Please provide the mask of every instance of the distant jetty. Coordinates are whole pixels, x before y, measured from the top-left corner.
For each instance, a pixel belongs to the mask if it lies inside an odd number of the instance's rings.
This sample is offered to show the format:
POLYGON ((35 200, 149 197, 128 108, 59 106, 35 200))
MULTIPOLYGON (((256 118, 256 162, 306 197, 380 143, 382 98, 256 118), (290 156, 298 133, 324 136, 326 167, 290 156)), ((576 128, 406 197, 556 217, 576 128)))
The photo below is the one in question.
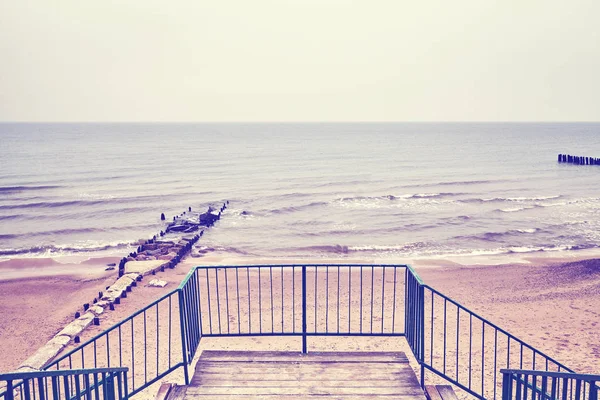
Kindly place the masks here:
POLYGON ((558 163, 566 163, 580 165, 600 165, 600 158, 587 157, 581 156, 574 156, 566 154, 558 154, 558 163))

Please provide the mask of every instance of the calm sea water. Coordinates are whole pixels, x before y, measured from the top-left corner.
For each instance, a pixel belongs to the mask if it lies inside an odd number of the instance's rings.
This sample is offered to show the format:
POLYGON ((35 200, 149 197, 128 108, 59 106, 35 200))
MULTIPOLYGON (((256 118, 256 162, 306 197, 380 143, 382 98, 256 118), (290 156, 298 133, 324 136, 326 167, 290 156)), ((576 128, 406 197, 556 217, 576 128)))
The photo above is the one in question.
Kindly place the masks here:
POLYGON ((83 252, 91 256, 108 252, 129 252, 133 241, 151 236, 165 227, 159 216, 162 211, 170 218, 191 206, 196 209, 230 200, 230 207, 220 221, 197 245, 219 253, 263 257, 367 257, 376 259, 454 255, 550 252, 600 247, 600 167, 557 164, 557 153, 600 157, 600 124, 438 123, 364 124, 0 124, 0 258, 57 256, 83 252))

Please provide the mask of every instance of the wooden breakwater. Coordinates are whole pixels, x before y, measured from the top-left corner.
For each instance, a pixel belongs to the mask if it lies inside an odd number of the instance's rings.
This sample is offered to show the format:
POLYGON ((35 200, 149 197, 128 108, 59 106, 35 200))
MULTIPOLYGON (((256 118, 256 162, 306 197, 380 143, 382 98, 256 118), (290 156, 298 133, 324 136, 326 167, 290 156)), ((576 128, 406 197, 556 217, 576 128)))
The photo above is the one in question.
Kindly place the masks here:
MULTIPOLYGON (((75 312, 74 319, 44 345, 38 349, 17 368, 19 372, 40 370, 52 360, 72 341, 77 344, 81 342, 80 334, 91 325, 100 325, 102 315, 106 310, 115 310, 115 305, 119 305, 142 280, 145 275, 153 275, 168 268, 175 268, 178 263, 191 252, 193 246, 203 235, 204 229, 212 227, 219 219, 229 203, 227 200, 218 210, 211 207, 204 213, 193 213, 191 208, 177 216, 166 227, 166 231, 162 231, 148 240, 139 240, 137 250, 121 259, 118 265, 118 276, 115 282, 102 291, 90 302, 83 304, 83 310, 75 312)), ((108 270, 112 270, 117 267, 117 263, 110 263, 108 270)), ((162 213, 161 220, 167 220, 162 213)))
POLYGON ((580 165, 600 165, 600 158, 589 157, 579 156, 574 156, 566 154, 558 154, 558 163, 566 163, 580 165))

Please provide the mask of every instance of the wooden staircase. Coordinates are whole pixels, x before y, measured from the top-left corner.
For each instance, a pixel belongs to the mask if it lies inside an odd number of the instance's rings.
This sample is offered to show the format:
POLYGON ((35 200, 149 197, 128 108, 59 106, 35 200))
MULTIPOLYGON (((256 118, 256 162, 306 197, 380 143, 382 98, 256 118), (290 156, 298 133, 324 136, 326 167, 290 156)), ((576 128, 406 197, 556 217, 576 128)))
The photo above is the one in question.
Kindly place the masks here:
POLYGON ((400 352, 391 353, 347 352, 318 352, 305 354, 292 352, 204 351, 199 360, 189 386, 174 387, 166 397, 169 400, 215 399, 220 400, 262 399, 266 400, 283 399, 303 399, 323 397, 330 399, 389 399, 426 400, 425 396, 405 354, 400 352))

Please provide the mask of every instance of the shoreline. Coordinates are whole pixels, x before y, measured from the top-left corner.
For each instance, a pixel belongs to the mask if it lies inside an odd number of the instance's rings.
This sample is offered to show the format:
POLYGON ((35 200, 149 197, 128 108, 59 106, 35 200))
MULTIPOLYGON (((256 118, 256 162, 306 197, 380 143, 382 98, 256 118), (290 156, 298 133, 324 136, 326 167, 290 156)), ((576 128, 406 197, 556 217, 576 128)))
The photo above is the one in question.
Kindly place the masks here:
MULTIPOLYGON (((350 264, 395 264, 402 265, 406 264, 423 268, 442 268, 446 267, 467 268, 483 268, 492 266, 511 265, 536 266, 558 264, 600 258, 600 249, 588 249, 551 252, 539 252, 492 255, 467 255, 371 258, 367 257, 279 257, 275 258, 224 254, 219 252, 205 254, 199 257, 187 256, 186 261, 201 265, 236 265, 271 264, 275 265, 288 264, 312 264, 327 263, 350 264)), ((26 278, 39 278, 47 276, 75 276, 83 278, 107 276, 118 271, 105 271, 109 264, 116 263, 124 256, 116 252, 111 254, 91 255, 77 254, 52 257, 19 257, 0 259, 0 281, 15 280, 26 278)))

